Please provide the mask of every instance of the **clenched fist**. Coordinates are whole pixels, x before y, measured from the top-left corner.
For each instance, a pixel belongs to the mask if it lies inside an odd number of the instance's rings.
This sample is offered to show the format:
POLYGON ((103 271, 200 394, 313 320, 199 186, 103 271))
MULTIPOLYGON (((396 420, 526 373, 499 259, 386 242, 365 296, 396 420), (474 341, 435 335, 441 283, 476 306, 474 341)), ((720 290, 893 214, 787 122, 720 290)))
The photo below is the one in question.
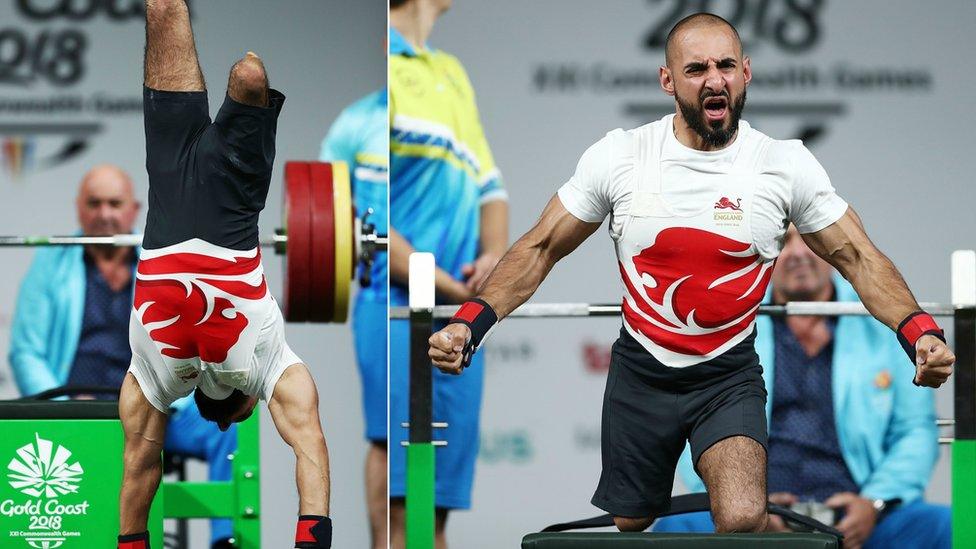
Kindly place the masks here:
POLYGON ((952 372, 952 367, 955 361, 955 356, 943 341, 931 335, 924 335, 916 341, 916 375, 913 382, 917 385, 938 388, 948 379, 952 372))
POLYGON ((469 327, 461 323, 453 323, 448 325, 443 329, 433 334, 429 339, 429 356, 436 367, 445 373, 455 375, 461 374, 464 367, 465 357, 465 350, 472 335, 469 327))

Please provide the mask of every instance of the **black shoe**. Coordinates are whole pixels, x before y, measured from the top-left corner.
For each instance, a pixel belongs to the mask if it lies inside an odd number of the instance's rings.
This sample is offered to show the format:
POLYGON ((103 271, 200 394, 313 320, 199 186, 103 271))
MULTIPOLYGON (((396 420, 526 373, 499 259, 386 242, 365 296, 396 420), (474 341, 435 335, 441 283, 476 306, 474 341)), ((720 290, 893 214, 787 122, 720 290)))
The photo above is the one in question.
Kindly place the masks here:
POLYGON ((226 538, 217 541, 212 544, 211 549, 234 549, 237 547, 231 543, 230 538, 226 538))

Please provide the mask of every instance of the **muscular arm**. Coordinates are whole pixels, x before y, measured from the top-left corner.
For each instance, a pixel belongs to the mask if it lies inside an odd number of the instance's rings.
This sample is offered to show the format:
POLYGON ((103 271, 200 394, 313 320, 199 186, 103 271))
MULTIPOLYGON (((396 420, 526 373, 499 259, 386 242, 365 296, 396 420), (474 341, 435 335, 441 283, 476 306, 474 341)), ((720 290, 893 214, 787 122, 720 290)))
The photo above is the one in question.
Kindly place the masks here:
POLYGON ((305 365, 300 363, 289 366, 276 384, 273 395, 269 403, 269 409, 276 427, 283 440, 293 449, 296 457, 296 479, 299 495, 299 515, 329 516, 330 480, 328 451, 318 412, 318 393, 314 381, 305 365))
MULTIPOLYGON (((511 247, 500 260, 485 282, 478 296, 492 307, 500 320, 526 301, 535 292, 557 261, 574 250, 602 224, 588 223, 580 220, 567 211, 557 195, 550 200, 536 224, 511 247)), ((435 366, 444 372, 457 375, 461 374, 464 348, 472 333, 466 324, 453 323, 431 336, 429 354, 435 366)))
POLYGON ((124 433, 123 479, 120 491, 120 535, 127 535, 145 532, 151 503, 158 489, 162 473, 162 463, 161 456, 168 418, 165 414, 154 408, 146 398, 133 374, 128 373, 124 379, 119 398, 119 413, 124 433))
POLYGON ((921 309, 901 275, 889 259, 870 241, 857 214, 849 207, 846 213, 835 223, 817 232, 802 235, 805 242, 815 253, 835 267, 854 287, 868 311, 876 318, 893 330, 897 330, 899 323, 911 313, 921 309))
POLYGON ((500 319, 528 300, 548 274, 556 262, 574 250, 599 227, 602 223, 588 223, 580 220, 567 211, 558 197, 554 196, 548 203, 536 224, 507 251, 486 281, 478 297, 491 304, 500 319))
POLYGON ((508 247, 508 202, 503 200, 494 200, 482 204, 480 208, 480 239, 478 256, 475 261, 462 267, 462 274, 465 279, 464 285, 471 292, 477 292, 508 247))
MULTIPOLYGON (((416 251, 409 241, 397 232, 391 225, 389 231, 389 265, 391 281, 407 287, 409 280, 409 255, 416 251)), ((471 294, 462 282, 455 279, 446 271, 438 267, 435 271, 435 292, 448 303, 460 303, 469 298, 471 294)))
MULTIPOLYGON (((803 235, 804 240, 815 253, 838 269, 846 279, 851 282, 865 306, 873 316, 893 330, 897 330, 903 319, 920 308, 901 275, 889 259, 880 252, 869 239, 858 216, 852 209, 848 208, 847 212, 835 223, 817 232, 803 235)), ((940 387, 951 374, 955 356, 942 341, 930 334, 920 336, 915 343, 914 363, 916 367, 915 384, 932 387, 940 387)))

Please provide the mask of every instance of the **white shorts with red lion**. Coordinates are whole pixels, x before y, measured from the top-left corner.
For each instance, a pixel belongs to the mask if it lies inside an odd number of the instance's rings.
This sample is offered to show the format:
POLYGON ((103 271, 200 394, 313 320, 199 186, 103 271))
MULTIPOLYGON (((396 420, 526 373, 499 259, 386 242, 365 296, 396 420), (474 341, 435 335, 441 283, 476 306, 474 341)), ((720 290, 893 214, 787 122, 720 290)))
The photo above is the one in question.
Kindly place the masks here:
POLYGON ((199 387, 211 398, 224 399, 235 389, 264 400, 270 399, 278 379, 288 366, 302 361, 288 346, 284 337, 284 323, 279 307, 266 286, 259 248, 248 251, 231 250, 195 238, 172 246, 142 252, 137 269, 133 312, 130 318, 129 338, 133 353, 130 369, 146 397, 155 408, 167 413, 171 404, 199 387))

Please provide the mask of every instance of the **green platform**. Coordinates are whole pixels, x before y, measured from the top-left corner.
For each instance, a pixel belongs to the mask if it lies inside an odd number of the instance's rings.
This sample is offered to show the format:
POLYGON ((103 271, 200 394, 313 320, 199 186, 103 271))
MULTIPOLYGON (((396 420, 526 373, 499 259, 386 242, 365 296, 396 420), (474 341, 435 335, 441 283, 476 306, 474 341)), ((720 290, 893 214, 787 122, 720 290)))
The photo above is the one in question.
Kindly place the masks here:
POLYGON ((522 542, 522 549, 727 549, 779 548, 788 549, 838 549, 838 543, 835 537, 824 534, 800 533, 776 534, 695 534, 649 533, 589 532, 566 532, 564 533, 538 533, 526 535, 522 542))

